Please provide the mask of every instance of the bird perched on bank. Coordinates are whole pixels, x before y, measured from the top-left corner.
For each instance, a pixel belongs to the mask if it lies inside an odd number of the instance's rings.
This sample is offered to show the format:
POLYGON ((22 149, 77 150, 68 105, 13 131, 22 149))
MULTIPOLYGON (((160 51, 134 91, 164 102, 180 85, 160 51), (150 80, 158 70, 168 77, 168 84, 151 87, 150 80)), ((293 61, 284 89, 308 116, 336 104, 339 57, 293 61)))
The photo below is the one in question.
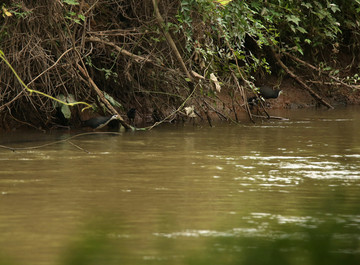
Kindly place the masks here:
POLYGON ((136 110, 135 108, 131 108, 127 113, 127 118, 128 116, 129 122, 132 126, 133 125, 135 118, 136 114, 136 110))
POLYGON ((248 104, 252 105, 256 105, 258 103, 259 99, 259 98, 263 100, 268 99, 276 99, 280 95, 282 91, 277 89, 274 90, 274 89, 268 86, 260 86, 258 90, 258 96, 259 97, 255 96, 248 98, 248 104))
POLYGON ((115 115, 111 116, 101 116, 93 118, 90 119, 83 122, 84 124, 84 126, 93 128, 94 130, 103 128, 104 127, 110 122, 113 120, 117 120, 119 117, 118 115, 115 115))

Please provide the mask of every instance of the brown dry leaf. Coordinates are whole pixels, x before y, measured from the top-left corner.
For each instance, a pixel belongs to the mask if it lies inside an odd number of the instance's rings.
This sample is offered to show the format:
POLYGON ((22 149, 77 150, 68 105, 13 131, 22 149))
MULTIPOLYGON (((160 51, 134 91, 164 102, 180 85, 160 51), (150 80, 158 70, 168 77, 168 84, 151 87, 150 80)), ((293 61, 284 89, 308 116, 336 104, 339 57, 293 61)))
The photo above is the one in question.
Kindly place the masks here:
POLYGON ((217 78, 214 74, 215 73, 211 73, 210 76, 210 80, 212 80, 214 82, 216 90, 219 92, 221 91, 221 87, 219 82, 217 78))

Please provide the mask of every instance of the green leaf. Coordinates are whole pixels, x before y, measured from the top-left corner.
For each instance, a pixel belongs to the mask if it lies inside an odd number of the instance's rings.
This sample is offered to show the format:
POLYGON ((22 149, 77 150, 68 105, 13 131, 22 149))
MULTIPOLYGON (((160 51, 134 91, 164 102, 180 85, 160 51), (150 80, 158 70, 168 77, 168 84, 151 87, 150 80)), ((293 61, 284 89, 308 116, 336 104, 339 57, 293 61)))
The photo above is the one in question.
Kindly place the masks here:
POLYGON ((312 8, 312 7, 311 3, 302 3, 300 4, 308 9, 312 8))
POLYGON ((216 0, 216 1, 225 6, 226 5, 233 0, 216 0))
POLYGON ((67 105, 62 104, 61 111, 63 115, 66 119, 70 119, 71 115, 71 111, 69 106, 67 105))
POLYGON ((74 0, 64 0, 61 2, 71 5, 79 5, 78 1, 74 0))
POLYGON ((106 92, 102 92, 104 93, 104 96, 109 102, 112 106, 121 108, 122 107, 121 103, 120 103, 117 101, 111 96, 107 93, 106 92))
POLYGON ((306 29, 303 28, 299 26, 296 28, 299 32, 303 33, 307 33, 306 29))
POLYGON ((81 14, 79 14, 78 17, 80 19, 84 22, 85 20, 85 16, 81 14))
MULTIPOLYGON (((54 102, 54 107, 58 108, 59 106, 63 115, 66 119, 70 119, 71 115, 71 111, 69 106, 61 103, 57 101, 54 102)), ((72 94, 67 95, 69 96, 62 95, 64 94, 59 94, 56 98, 61 101, 68 103, 72 103, 77 102, 72 94)))
MULTIPOLYGON (((66 102, 66 98, 63 94, 59 94, 56 98, 61 101, 66 102)), ((63 104, 57 101, 54 101, 54 106, 55 108, 58 107, 62 106, 63 104)))
POLYGON ((341 10, 339 8, 336 4, 331 3, 330 5, 329 3, 329 6, 332 12, 334 13, 341 10))
POLYGON ((294 26, 292 25, 290 25, 290 29, 295 33, 296 33, 296 30, 294 26))
POLYGON ((76 102, 75 97, 71 94, 69 94, 66 98, 66 102, 69 103, 75 103, 76 102))
POLYGON ((293 15, 290 16, 288 16, 286 17, 287 21, 292 22, 298 26, 300 21, 302 20, 298 17, 293 15))

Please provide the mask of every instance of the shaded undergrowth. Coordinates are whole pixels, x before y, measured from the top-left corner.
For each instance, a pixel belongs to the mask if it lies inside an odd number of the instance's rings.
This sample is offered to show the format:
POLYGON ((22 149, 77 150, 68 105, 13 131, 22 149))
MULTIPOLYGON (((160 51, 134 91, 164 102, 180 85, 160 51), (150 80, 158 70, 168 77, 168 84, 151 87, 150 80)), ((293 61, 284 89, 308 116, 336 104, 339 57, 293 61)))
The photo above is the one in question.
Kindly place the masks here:
POLYGON ((290 76, 310 93, 321 104, 326 105, 326 98, 358 92, 359 26, 357 22, 360 8, 357 0, 346 6, 340 1, 321 1, 298 3, 291 1, 227 1, 226 6, 214 1, 201 0, 163 1, 109 0, 105 1, 93 0, 25 1, 3 1, 0 13, 0 46, 10 64, 29 88, 71 104, 77 100, 92 104, 93 109, 82 112, 80 107, 64 108, 48 97, 30 92, 22 86, 4 61, 0 62, 0 92, 1 128, 9 130, 23 125, 47 129, 57 125, 78 126, 82 120, 91 116, 119 112, 126 121, 126 111, 136 107, 139 119, 144 124, 152 124, 164 120, 169 122, 195 116, 211 122, 212 113, 220 119, 237 120, 239 111, 249 112, 246 101, 247 96, 256 92, 256 87, 271 74, 276 81, 271 85, 280 86, 282 79, 290 76), (184 108, 193 106, 196 111, 189 114, 184 108))

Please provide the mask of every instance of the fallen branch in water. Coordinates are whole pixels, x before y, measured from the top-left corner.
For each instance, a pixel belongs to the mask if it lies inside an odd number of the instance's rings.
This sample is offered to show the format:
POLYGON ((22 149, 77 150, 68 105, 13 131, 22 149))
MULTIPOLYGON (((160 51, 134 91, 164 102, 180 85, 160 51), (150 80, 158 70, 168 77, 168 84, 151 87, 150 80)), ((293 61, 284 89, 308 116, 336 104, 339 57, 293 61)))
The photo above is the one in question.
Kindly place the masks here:
POLYGON ((269 116, 257 115, 253 114, 254 117, 259 118, 269 119, 284 120, 288 120, 290 119, 282 117, 276 116, 269 116))

